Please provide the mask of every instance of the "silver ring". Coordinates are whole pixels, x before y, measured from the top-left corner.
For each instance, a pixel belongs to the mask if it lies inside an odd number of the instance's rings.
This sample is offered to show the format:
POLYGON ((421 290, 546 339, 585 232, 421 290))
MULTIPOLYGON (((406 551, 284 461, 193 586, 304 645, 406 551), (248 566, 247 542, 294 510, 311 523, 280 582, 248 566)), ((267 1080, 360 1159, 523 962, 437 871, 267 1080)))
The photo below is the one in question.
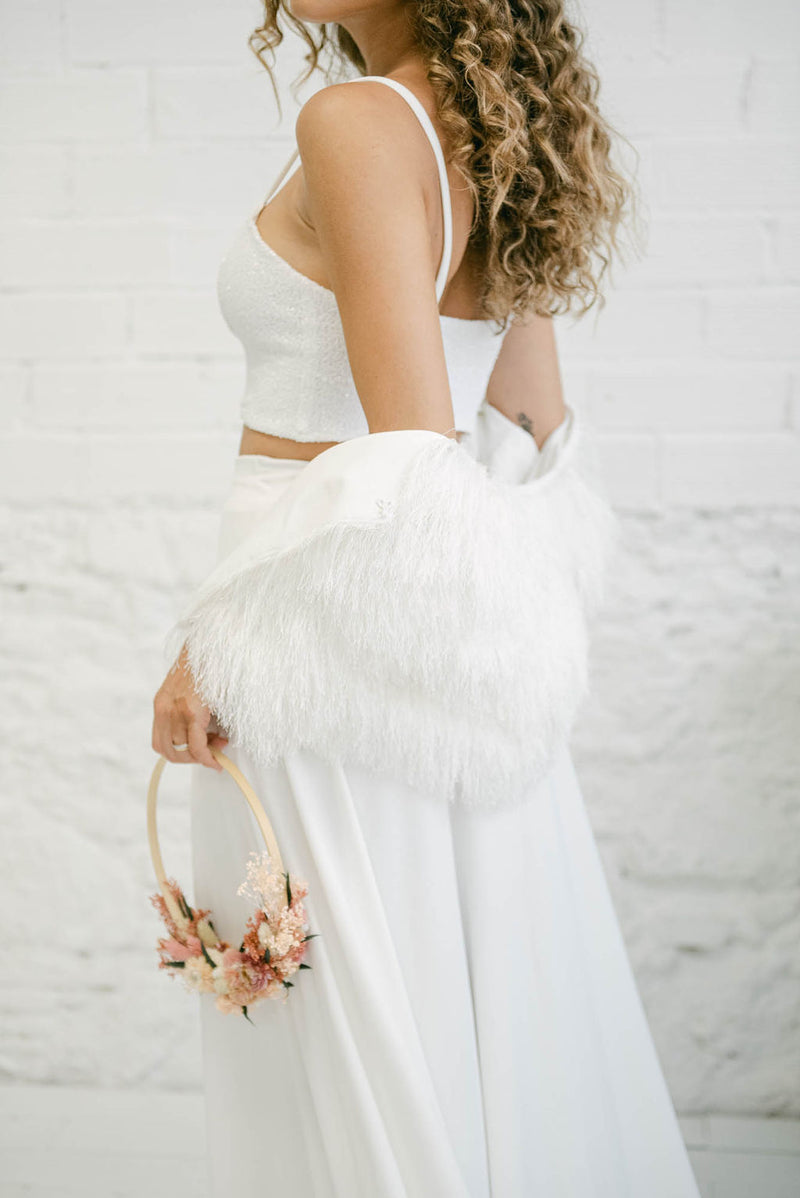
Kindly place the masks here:
POLYGON ((189 749, 189 743, 177 744, 173 743, 172 747, 175 752, 185 751, 189 749))

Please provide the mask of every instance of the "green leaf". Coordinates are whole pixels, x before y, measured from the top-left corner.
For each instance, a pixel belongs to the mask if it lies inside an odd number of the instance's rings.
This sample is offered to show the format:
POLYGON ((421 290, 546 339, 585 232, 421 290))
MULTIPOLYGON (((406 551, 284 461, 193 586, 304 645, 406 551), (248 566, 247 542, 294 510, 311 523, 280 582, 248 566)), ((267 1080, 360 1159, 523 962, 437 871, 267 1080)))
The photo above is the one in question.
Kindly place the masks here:
POLYGON ((317 933, 312 933, 303 937, 301 942, 303 942, 311 939, 321 934, 317 933))
POLYGON ((289 988, 293 987, 294 984, 289 981, 284 979, 283 984, 285 988, 289 988))
POLYGON ((298 967, 300 969, 310 969, 313 967, 305 963, 300 963, 298 967))
POLYGON ((185 963, 186 962, 182 961, 169 960, 163 963, 168 966, 178 968, 185 968, 185 963))
POLYGON ((252 1026, 256 1026, 253 1022, 248 1013, 247 1007, 246 1005, 242 1007, 242 1013, 245 1018, 250 1022, 252 1026))
POLYGON ((201 939, 201 948, 203 955, 208 963, 213 967, 211 968, 216 968, 216 964, 207 951, 205 946, 201 939))
POLYGON ((290 884, 289 876, 289 872, 287 870, 284 875, 286 880, 287 903, 291 906, 292 898, 290 884))

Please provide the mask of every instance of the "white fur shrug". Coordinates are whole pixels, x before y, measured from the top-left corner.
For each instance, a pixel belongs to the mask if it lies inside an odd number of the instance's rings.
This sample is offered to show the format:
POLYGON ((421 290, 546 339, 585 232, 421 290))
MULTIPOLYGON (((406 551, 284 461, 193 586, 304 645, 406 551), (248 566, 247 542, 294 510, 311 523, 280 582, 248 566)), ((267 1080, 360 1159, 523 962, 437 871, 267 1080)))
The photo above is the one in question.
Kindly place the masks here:
POLYGON ((588 688, 588 620, 599 601, 617 521, 601 492, 587 481, 580 461, 578 423, 573 409, 539 451, 530 435, 484 403, 475 432, 460 443, 425 429, 361 435, 322 452, 290 483, 256 531, 219 563, 183 611, 169 638, 175 650, 185 641, 198 692, 230 736, 259 762, 270 765, 290 750, 305 746, 328 760, 350 761, 402 778, 439 799, 485 809, 513 803, 546 774, 588 688))

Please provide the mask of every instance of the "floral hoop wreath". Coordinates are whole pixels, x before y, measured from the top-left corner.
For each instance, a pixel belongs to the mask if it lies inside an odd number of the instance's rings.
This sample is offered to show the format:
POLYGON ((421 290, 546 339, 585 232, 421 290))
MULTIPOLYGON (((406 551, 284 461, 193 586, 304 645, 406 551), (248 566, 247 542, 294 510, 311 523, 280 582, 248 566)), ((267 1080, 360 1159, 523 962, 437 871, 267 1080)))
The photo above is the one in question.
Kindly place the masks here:
POLYGON ((168 935, 158 940, 159 967, 180 974, 188 992, 216 994, 216 1007, 224 1013, 240 1013, 250 1021, 247 1008, 267 997, 287 999, 295 971, 312 968, 304 960, 308 942, 316 933, 307 933, 306 913, 302 901, 308 892, 307 883, 285 871, 274 830, 255 792, 235 764, 220 750, 212 747, 211 752, 236 783, 253 812, 267 847, 262 853, 251 852, 245 879, 236 893, 252 899, 257 905, 237 948, 218 937, 209 909, 192 909, 177 881, 166 876, 157 835, 156 810, 158 786, 167 758, 160 756, 153 770, 147 792, 147 828, 151 858, 160 890, 149 898, 165 923, 168 935))

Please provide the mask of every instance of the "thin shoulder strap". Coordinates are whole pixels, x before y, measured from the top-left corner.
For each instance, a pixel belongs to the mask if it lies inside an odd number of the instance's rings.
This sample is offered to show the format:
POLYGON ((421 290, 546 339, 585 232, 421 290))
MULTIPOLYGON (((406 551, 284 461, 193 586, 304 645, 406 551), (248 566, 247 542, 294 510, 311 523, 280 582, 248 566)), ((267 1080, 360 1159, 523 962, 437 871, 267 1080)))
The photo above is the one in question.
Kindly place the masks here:
POLYGON ((391 87, 406 100, 419 120, 435 153, 439 175, 443 220, 443 248, 439 267, 436 278, 436 299, 440 302, 447 280, 452 253, 453 231, 452 211, 449 185, 443 148, 430 117, 417 97, 407 86, 385 76, 377 75, 355 76, 354 82, 367 80, 381 82, 391 87))
POLYGON ((278 175, 265 199, 264 204, 268 203, 270 199, 274 197, 300 163, 299 151, 296 146, 291 156, 278 175))

